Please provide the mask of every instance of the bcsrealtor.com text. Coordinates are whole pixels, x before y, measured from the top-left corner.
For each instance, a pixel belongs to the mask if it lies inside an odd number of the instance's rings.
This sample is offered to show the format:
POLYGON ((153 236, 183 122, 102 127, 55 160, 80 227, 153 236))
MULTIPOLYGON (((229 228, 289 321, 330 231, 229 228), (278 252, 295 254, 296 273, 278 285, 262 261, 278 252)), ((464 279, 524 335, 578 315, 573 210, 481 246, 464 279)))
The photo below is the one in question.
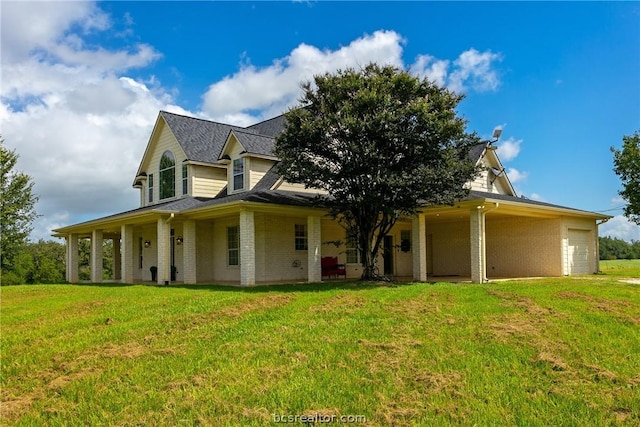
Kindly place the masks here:
POLYGON ((315 413, 317 414, 277 414, 273 413, 272 418, 274 423, 316 423, 320 424, 327 423, 366 423, 366 415, 347 415, 325 414, 315 413))

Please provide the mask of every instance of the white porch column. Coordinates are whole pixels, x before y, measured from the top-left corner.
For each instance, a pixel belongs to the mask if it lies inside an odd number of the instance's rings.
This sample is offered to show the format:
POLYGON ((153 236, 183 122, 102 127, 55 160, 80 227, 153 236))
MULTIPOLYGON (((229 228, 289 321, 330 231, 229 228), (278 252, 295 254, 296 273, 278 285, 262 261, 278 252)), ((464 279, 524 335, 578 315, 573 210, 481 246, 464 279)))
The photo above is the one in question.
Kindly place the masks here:
POLYGON ((321 264, 321 216, 307 216, 307 231, 308 253, 308 282, 321 282, 322 275, 321 264))
POLYGON ((255 285, 255 227, 254 214, 252 211, 242 210, 239 215, 240 243, 240 282, 241 286, 248 286, 255 285))
POLYGON ((168 284, 170 281, 170 266, 171 262, 170 257, 170 239, 171 227, 169 223, 170 219, 159 218, 157 222, 157 284, 168 284))
POLYGON ((133 239, 133 225, 121 225, 121 248, 120 253, 121 257, 120 265, 121 269, 120 274, 121 281, 124 283, 133 283, 134 252, 133 239))
POLYGON ((76 283, 79 281, 78 266, 78 255, 79 251, 78 242, 78 235, 72 233, 67 236, 67 245, 66 268, 66 280, 70 283, 76 283))
POLYGON ((195 284, 197 280, 196 267, 197 267, 196 260, 196 223, 192 220, 188 220, 183 223, 183 280, 185 284, 195 284))
POLYGON ((103 234, 102 230, 98 229, 99 230, 93 230, 91 240, 91 281, 95 283, 102 282, 103 278, 103 234))
POLYGON ((485 217, 484 206, 479 206, 470 210, 470 239, 471 261, 471 280, 475 283, 482 283, 486 282, 486 252, 485 217))
POLYGON ((121 243, 120 239, 116 237, 117 238, 113 238, 113 261, 112 259, 113 264, 112 268, 113 274, 113 280, 121 280, 121 243))
POLYGON ((419 214, 413 218, 412 225, 412 243, 413 273, 413 280, 421 282, 427 282, 427 262, 426 227, 426 220, 424 214, 419 214))

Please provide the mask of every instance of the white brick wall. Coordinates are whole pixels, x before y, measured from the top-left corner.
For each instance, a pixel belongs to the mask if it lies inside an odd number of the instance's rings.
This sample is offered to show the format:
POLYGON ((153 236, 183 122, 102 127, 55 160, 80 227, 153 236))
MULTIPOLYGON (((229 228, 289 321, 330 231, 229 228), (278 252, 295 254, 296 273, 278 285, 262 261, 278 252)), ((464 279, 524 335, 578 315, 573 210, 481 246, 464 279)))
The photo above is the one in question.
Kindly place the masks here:
POLYGON ((70 283, 76 283, 79 281, 78 268, 78 255, 79 251, 78 240, 78 234, 70 234, 67 238, 67 245, 66 268, 66 280, 70 283))
POLYGON ((240 211, 240 218, 239 222, 240 228, 240 282, 241 286, 250 286, 256 283, 255 247, 255 237, 254 212, 245 210, 240 211))
POLYGON ((103 235, 102 230, 93 230, 92 234, 91 243, 91 281, 95 283, 102 282, 103 268, 103 235))
POLYGON ((196 249, 196 225, 195 221, 191 220, 189 221, 185 221, 182 225, 182 235, 183 239, 182 250, 182 255, 183 263, 182 267, 183 281, 186 284, 192 284, 196 283, 197 276, 196 265, 197 256, 196 249))
POLYGON ((121 269, 121 279, 123 283, 133 283, 133 271, 134 263, 137 258, 136 253, 134 253, 133 234, 133 225, 122 225, 121 228, 121 269))

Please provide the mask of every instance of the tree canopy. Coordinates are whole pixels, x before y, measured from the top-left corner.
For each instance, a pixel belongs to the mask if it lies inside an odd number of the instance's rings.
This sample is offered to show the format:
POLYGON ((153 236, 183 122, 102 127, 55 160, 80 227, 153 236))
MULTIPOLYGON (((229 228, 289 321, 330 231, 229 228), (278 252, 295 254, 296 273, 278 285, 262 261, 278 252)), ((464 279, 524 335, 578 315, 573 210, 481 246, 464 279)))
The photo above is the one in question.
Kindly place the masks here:
POLYGON ((328 195, 319 197, 332 216, 346 228, 348 239, 357 244, 363 267, 362 279, 375 278, 375 261, 382 242, 400 216, 413 216, 424 205, 451 204, 469 194, 464 185, 478 173, 468 154, 470 147, 481 142, 476 133, 466 133, 466 121, 458 116, 455 109, 463 97, 395 67, 370 64, 360 70, 348 69, 315 76, 314 81, 302 83, 303 94, 300 106, 286 112, 287 127, 276 139, 276 155, 281 159, 280 172, 288 181, 302 183, 307 187, 325 190, 328 195))
POLYGON ((0 136, 0 268, 4 276, 13 270, 20 251, 24 246, 31 231, 33 221, 37 216, 35 209, 35 204, 38 199, 33 193, 33 187, 34 183, 29 175, 14 170, 18 159, 15 150, 9 150, 4 145, 4 140, 0 136))
POLYGON ((628 203, 624 209, 625 216, 640 226, 640 131, 636 131, 633 135, 623 136, 623 147, 619 150, 612 147, 611 149, 614 155, 614 171, 620 178, 622 182, 623 188, 619 193, 625 200, 628 203))

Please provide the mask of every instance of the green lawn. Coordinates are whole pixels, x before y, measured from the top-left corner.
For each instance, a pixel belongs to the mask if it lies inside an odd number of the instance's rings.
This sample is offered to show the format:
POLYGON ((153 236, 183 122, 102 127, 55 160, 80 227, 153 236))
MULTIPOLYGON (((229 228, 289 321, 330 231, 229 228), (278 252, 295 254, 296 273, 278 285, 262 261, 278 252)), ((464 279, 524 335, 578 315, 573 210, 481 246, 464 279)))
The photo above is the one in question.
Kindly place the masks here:
POLYGON ((625 283, 615 276, 586 277, 504 282, 484 285, 456 284, 405 284, 392 286, 354 283, 276 286, 247 289, 202 286, 170 287, 102 285, 38 285, 1 288, 2 362, 2 425, 86 426, 175 425, 274 425, 274 416, 316 414, 332 417, 364 415, 367 423, 351 425, 576 425, 639 425, 640 416, 640 285, 625 283))
POLYGON ((629 276, 633 277, 640 278, 640 260, 636 259, 631 260, 600 260, 600 269, 602 273, 609 275, 625 276, 629 276))

